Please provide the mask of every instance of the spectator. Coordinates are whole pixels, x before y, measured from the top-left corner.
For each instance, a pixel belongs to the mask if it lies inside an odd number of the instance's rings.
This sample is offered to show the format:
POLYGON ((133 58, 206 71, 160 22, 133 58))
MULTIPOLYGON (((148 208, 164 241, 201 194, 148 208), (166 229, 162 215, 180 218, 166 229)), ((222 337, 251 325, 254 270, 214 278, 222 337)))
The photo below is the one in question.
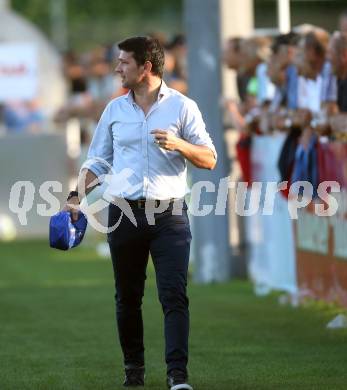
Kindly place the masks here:
POLYGON ((328 57, 331 63, 334 74, 337 76, 337 102, 338 108, 340 112, 347 112, 347 33, 335 32, 331 39, 329 44, 329 48, 328 57))
POLYGON ((347 9, 340 14, 339 19, 339 28, 342 33, 347 33, 347 9))
POLYGON ((331 116, 330 121, 331 130, 339 139, 339 135, 346 133, 347 127, 346 122, 347 124, 347 33, 335 32, 330 41, 329 46, 328 57, 331 62, 333 71, 337 78, 337 104, 338 114, 331 116))
MULTIPOLYGON (((240 59, 238 71, 240 75, 250 77, 246 89, 246 96, 243 104, 239 105, 230 100, 226 102, 226 107, 230 115, 236 129, 243 131, 248 127, 254 130, 253 125, 259 114, 259 104, 262 104, 265 100, 270 99, 272 94, 270 90, 269 79, 266 73, 266 67, 263 66, 263 62, 267 59, 271 52, 269 39, 264 37, 257 37, 246 39, 241 41, 240 59)), ((236 65, 235 61, 232 65, 236 65)))
POLYGON ((240 99, 243 103, 246 99, 247 91, 247 86, 250 80, 250 76, 240 73, 241 63, 242 59, 241 54, 241 46, 243 39, 238 37, 228 38, 223 51, 223 61, 226 66, 230 69, 234 70, 236 73, 237 91, 240 99))
POLYGON ((325 112, 330 112, 335 107, 336 97, 336 78, 332 75, 331 64, 326 59, 327 50, 329 39, 329 35, 324 29, 316 28, 304 36, 299 44, 299 54, 297 58, 297 63, 299 75, 298 84, 298 108, 307 113, 305 123, 301 125, 306 125, 310 122, 312 115, 318 115, 322 108, 325 112))
POLYGON ((87 81, 88 91, 94 102, 95 101, 100 101, 106 104, 117 90, 119 89, 120 85, 119 79, 113 72, 111 67, 111 63, 107 61, 107 52, 105 48, 99 48, 92 52, 92 54, 89 65, 89 69, 87 81))
MULTIPOLYGON (((297 44, 299 36, 291 31, 290 33, 281 35, 275 38, 272 47, 272 53, 268 65, 268 72, 270 79, 276 87, 275 94, 270 106, 270 112, 272 113, 287 108, 292 109, 296 109, 297 79, 297 71, 294 62, 297 50, 297 44), (293 94, 294 96, 295 102, 293 102, 293 94)), ((281 113, 278 117, 274 118, 276 124, 272 125, 276 128, 283 128, 283 116, 281 113)))
POLYGON ((176 35, 169 44, 166 45, 165 56, 165 61, 164 78, 167 83, 169 87, 175 89, 184 94, 187 94, 188 88, 187 84, 186 55, 187 53, 185 37, 182 35, 176 35))
POLYGON ((21 133, 26 132, 37 133, 43 130, 44 116, 36 100, 16 102, 5 104, 3 115, 5 125, 10 133, 21 133))
POLYGON ((174 68, 173 73, 175 77, 180 79, 187 80, 187 62, 186 64, 187 49, 185 36, 182 34, 176 34, 167 46, 167 48, 173 56, 175 60, 175 64, 174 68))
MULTIPOLYGON (((250 78, 247 88, 248 95, 253 97, 261 103, 271 97, 272 93, 269 90, 269 80, 266 74, 266 65, 265 63, 268 59, 271 53, 271 47, 270 49, 271 40, 265 37, 254 37, 243 41, 241 48, 241 63, 240 72, 249 76, 250 78)), ((251 101, 251 107, 255 105, 253 98, 251 101)))
POLYGON ((85 93, 87 89, 87 85, 86 72, 85 67, 81 63, 77 55, 72 51, 70 51, 65 54, 64 61, 64 72, 67 79, 69 83, 69 87, 70 93, 73 96, 85 93))

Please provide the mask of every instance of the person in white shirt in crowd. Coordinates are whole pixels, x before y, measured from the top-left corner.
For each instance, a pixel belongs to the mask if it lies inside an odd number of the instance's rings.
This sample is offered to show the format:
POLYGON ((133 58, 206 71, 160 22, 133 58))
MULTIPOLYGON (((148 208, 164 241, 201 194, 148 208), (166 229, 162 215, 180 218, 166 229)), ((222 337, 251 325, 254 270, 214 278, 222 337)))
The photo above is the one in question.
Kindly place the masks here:
POLYGON ((298 107, 304 109, 308 109, 314 114, 319 112, 323 103, 328 110, 329 103, 335 103, 336 99, 336 80, 332 73, 331 64, 326 60, 326 56, 329 40, 329 33, 320 28, 316 28, 304 36, 299 44, 303 61, 299 64, 299 68, 298 103, 298 107))
POLYGON ((316 27, 311 31, 304 35, 299 43, 299 49, 296 64, 299 72, 297 93, 298 99, 298 110, 295 116, 295 122, 304 130, 300 141, 303 145, 307 144, 313 133, 314 129, 318 124, 327 122, 327 117, 336 111, 337 87, 336 77, 333 74, 331 64, 326 60, 329 40, 329 33, 320 28, 316 27))

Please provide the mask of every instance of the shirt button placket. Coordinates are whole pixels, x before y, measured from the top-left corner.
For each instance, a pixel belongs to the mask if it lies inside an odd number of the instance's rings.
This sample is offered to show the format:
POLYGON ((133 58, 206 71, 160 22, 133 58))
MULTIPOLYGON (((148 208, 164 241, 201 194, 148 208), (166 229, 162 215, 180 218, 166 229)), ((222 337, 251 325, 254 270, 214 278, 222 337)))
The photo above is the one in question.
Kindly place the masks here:
POLYGON ((147 136, 147 122, 144 118, 144 120, 142 124, 142 138, 141 136, 142 142, 142 151, 143 171, 144 172, 143 179, 143 196, 146 197, 148 189, 149 177, 148 156, 148 152, 147 147, 148 149, 147 136))

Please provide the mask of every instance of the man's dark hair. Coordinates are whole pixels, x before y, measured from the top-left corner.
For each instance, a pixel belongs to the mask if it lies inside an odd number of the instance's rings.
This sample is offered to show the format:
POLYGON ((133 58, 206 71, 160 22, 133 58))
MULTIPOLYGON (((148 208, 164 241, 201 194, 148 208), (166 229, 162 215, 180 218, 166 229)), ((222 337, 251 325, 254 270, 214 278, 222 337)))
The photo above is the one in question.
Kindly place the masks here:
POLYGON ((124 40, 118 44, 118 49, 128 52, 132 52, 137 65, 144 65, 147 61, 151 62, 152 66, 151 72, 156 75, 162 78, 163 74, 165 56, 164 58, 164 49, 156 38, 139 36, 140 37, 132 37, 124 40))

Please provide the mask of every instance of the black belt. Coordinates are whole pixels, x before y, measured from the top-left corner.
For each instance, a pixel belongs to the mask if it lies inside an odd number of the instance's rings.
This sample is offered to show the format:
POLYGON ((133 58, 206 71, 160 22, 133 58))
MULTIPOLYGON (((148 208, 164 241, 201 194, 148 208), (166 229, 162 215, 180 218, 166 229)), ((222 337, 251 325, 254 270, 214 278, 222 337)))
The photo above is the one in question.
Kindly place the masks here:
POLYGON ((160 200, 146 199, 142 198, 144 199, 139 199, 135 200, 125 199, 127 201, 131 208, 145 209, 147 201, 153 208, 153 206, 157 208, 159 207, 162 202, 168 207, 172 206, 174 202, 180 200, 180 198, 173 198, 165 200, 160 200))

